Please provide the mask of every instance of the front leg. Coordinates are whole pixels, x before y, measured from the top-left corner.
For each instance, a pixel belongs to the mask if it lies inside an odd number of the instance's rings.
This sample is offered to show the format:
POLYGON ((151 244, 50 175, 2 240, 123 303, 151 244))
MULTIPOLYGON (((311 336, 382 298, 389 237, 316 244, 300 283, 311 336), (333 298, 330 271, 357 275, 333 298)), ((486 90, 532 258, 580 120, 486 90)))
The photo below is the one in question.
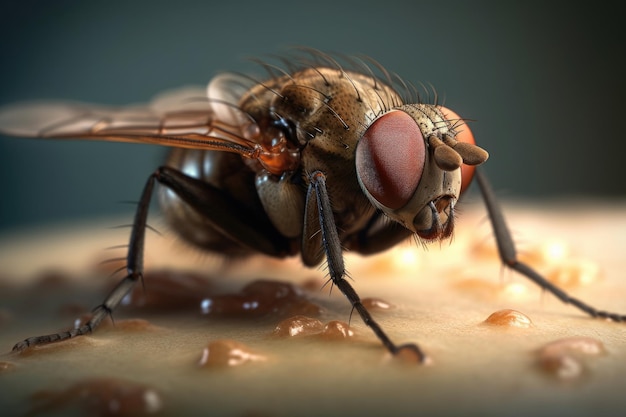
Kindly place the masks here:
POLYGON ((407 344, 398 346, 394 344, 364 306, 355 290, 345 278, 346 274, 343 257, 343 251, 337 230, 326 186, 326 176, 320 171, 314 171, 309 178, 309 186, 306 197, 305 222, 302 247, 303 257, 310 256, 315 259, 319 250, 323 249, 327 261, 328 271, 332 283, 344 294, 351 304, 353 309, 357 311, 367 326, 369 326, 386 348, 394 355, 398 354, 403 351, 412 351, 422 363, 426 360, 426 356, 416 344, 407 344), (321 238, 321 249, 319 244, 321 238))
POLYGON ((553 284, 529 266, 517 259, 517 254, 514 242, 509 231, 501 209, 496 201, 495 194, 487 179, 480 169, 476 169, 475 176, 485 203, 495 236, 500 257, 503 263, 510 268, 522 274, 541 287, 553 294, 563 302, 574 306, 593 317, 608 318, 617 322, 626 321, 626 315, 599 310, 571 296, 561 289, 553 284))

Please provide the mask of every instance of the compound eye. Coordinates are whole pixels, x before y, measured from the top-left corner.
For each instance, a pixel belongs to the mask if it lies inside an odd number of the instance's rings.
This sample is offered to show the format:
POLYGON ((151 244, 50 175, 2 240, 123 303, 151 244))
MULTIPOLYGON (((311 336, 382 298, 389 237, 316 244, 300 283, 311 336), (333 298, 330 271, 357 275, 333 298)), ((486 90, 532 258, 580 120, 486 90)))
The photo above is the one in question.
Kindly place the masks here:
POLYGON ((407 204, 415 192, 423 172, 426 155, 426 149, 424 139, 419 127, 413 118, 403 111, 394 110, 384 114, 374 121, 367 129, 357 145, 356 154, 356 171, 361 184, 365 189, 379 204, 391 209, 398 209, 407 204))
MULTIPOLYGON (((441 111, 445 119, 451 122, 452 127, 456 125, 455 130, 457 132, 455 139, 460 142, 463 142, 475 145, 475 139, 473 134, 469 127, 457 113, 445 107, 441 107, 441 111)), ((461 166, 461 177, 462 181, 460 193, 462 194, 469 186, 474 174, 475 166, 463 164, 461 166)))

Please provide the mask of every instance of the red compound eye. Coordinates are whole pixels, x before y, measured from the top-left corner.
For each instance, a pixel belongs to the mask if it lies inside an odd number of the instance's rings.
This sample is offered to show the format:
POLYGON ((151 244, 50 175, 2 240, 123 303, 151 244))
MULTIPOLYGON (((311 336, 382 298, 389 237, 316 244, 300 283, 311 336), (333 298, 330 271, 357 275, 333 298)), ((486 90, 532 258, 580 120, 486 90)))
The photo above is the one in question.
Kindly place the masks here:
POLYGON ((403 111, 391 111, 376 119, 366 131, 360 140, 356 151, 356 170, 362 185, 377 202, 390 209, 398 209, 404 206, 412 197, 422 176, 426 154, 424 139, 419 127, 413 118, 403 111))
MULTIPOLYGON (((475 144, 474 136, 468 125, 462 122, 462 118, 455 112, 445 107, 441 107, 441 111, 445 118, 450 121, 453 126, 456 125, 460 126, 455 129, 457 131, 456 140, 460 142, 475 144)), ((461 176, 462 180, 461 189, 461 194, 469 187, 475 171, 475 166, 470 166, 462 163, 461 168, 461 176)))

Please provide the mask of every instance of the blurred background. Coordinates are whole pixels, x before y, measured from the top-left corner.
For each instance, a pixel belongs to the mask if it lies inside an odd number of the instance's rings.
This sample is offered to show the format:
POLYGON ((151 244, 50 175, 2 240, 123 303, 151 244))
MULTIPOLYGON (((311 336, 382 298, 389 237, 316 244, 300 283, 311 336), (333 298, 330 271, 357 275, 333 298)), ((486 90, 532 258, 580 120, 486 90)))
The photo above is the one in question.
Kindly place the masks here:
MULTIPOLYGON (((240 0, 232 2, 184 1, 65 1, 45 2, 23 0, 1 2, 0 49, 0 105, 27 99, 54 98, 113 104, 145 101, 161 90, 188 84, 205 84, 214 74, 227 70, 245 71, 254 67, 245 59, 284 52, 289 45, 302 45, 348 54, 368 54, 412 83, 432 83, 449 108, 474 121, 471 126, 479 143, 492 154, 485 168, 499 193, 507 198, 539 199, 577 197, 618 199, 626 196, 622 164, 626 148, 623 132, 626 63, 623 59, 626 36, 618 6, 572 2, 430 1, 315 1, 309 2, 240 0)), ((0 141, 0 176, 3 180, 0 201, 0 233, 32 225, 130 212, 131 207, 118 201, 137 200, 147 176, 160 164, 167 149, 156 146, 72 141, 53 141, 18 139, 1 136, 0 141)))

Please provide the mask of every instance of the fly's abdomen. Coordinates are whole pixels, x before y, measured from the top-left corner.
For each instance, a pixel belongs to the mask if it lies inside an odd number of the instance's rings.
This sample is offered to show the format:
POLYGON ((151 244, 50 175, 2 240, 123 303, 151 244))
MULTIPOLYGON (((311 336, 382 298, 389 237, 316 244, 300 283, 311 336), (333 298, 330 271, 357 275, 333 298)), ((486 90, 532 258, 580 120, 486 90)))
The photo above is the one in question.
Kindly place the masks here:
MULTIPOLYGON (((167 159, 166 165, 179 170, 185 174, 201 181, 213 192, 218 192, 226 198, 232 199, 234 204, 241 207, 243 212, 263 213, 254 185, 254 173, 248 168, 239 155, 224 152, 188 150, 174 148, 167 159)), ((159 201, 165 218, 171 228, 186 241, 200 248, 230 255, 243 255, 251 252, 249 248, 245 248, 222 233, 214 218, 210 218, 194 209, 172 191, 168 189, 162 189, 159 195, 159 201)))

